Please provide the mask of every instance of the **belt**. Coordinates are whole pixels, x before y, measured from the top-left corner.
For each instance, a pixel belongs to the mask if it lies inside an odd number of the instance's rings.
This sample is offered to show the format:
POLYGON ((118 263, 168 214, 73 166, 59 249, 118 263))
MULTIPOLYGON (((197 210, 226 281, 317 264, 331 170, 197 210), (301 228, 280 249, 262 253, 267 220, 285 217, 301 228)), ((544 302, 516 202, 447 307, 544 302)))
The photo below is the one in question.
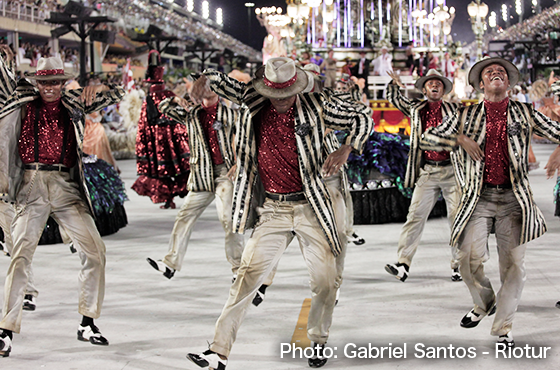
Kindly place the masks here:
POLYGON ((444 160, 440 161, 424 160, 424 164, 426 164, 434 166, 447 166, 451 164, 451 160, 449 159, 444 160))
POLYGON ((70 172, 70 168, 61 164, 46 164, 36 163, 32 163, 30 164, 25 164, 24 167, 25 169, 29 169, 43 171, 51 171, 66 172, 70 172))
POLYGON ((302 192, 285 194, 273 193, 266 192, 266 197, 272 200, 279 201, 301 201, 306 199, 304 193, 302 192))
POLYGON ((497 189, 499 190, 512 189, 512 184, 510 183, 494 185, 495 184, 484 183, 483 186, 486 189, 497 189))

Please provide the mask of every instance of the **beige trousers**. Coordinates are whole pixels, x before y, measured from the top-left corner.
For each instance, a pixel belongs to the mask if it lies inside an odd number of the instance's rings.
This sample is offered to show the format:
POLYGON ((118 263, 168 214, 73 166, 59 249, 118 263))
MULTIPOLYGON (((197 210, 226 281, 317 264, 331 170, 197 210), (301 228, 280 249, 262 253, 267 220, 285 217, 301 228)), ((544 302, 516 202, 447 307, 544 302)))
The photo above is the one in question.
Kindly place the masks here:
MULTIPOLYGON (((13 252, 13 244, 11 230, 11 226, 14 216, 14 210, 11 204, 0 201, 0 227, 4 231, 5 243, 6 250, 11 256, 13 252)), ((25 289, 25 295, 31 295, 35 297, 39 294, 34 282, 34 276, 32 266, 30 263, 27 270, 28 280, 27 285, 25 289)))
POLYGON ((233 183, 227 176, 227 169, 225 165, 219 165, 214 167, 215 185, 215 192, 198 192, 192 191, 188 193, 182 206, 177 215, 170 239, 168 252, 163 259, 163 263, 176 270, 180 271, 185 256, 190 238, 196 222, 203 212, 211 203, 215 199, 219 219, 225 232, 225 249, 226 257, 232 266, 232 271, 235 275, 239 267, 244 245, 244 239, 243 235, 232 232, 232 218, 231 214, 233 195, 233 183))
POLYGON ((278 202, 267 199, 259 212, 259 222, 245 248, 236 281, 231 287, 228 299, 216 324, 214 340, 209 349, 228 357, 240 325, 258 289, 280 259, 283 253, 295 236, 299 240, 302 253, 308 269, 312 294, 311 307, 308 318, 307 332, 309 339, 317 343, 326 343, 331 325, 336 293, 337 269, 335 259, 313 211, 307 201, 291 202, 278 202))
POLYGON ((506 334, 511 331, 513 319, 518 306, 526 278, 526 273, 524 261, 526 244, 519 245, 520 236, 522 225, 522 210, 512 190, 485 189, 482 194, 459 240, 459 246, 460 270, 462 277, 470 292, 474 303, 476 313, 487 313, 496 301, 496 312, 490 334, 497 336, 506 334), (496 297, 490 281, 485 275, 483 262, 487 259, 487 245, 488 237, 492 228, 494 223, 498 252, 501 287, 496 297))
MULTIPOLYGON (((348 238, 353 234, 353 205, 351 196, 349 191, 346 192, 346 198, 343 194, 342 189, 343 186, 341 173, 339 172, 332 176, 325 178, 324 182, 330 194, 336 221, 337 228, 341 245, 341 253, 336 257, 337 277, 337 288, 342 284, 345 258, 348 242, 348 238)), ((278 265, 275 265, 271 273, 265 280, 263 284, 268 286, 272 285, 274 277, 276 273, 278 265)), ((305 245, 306 239, 299 242, 305 245)))
POLYGON ((81 252, 82 268, 79 274, 79 300, 78 311, 82 315, 94 318, 99 318, 104 296, 105 282, 105 248, 89 210, 79 191, 78 184, 70 179, 69 173, 50 171, 42 171, 26 170, 21 187, 18 193, 14 219, 12 224, 13 252, 5 283, 3 317, 0 323, 0 328, 20 333, 23 300, 28 278, 27 272, 49 215, 67 232, 81 252))
MULTIPOLYGON (((419 172, 419 176, 415 185, 406 221, 401 230, 398 246, 398 263, 405 263, 410 266, 419 245, 425 224, 431 211, 436 203, 441 192, 446 202, 448 220, 451 228, 461 196, 459 187, 457 185, 452 166, 434 166, 426 164, 419 172)), ((455 268, 459 266, 457 256, 457 252, 455 247, 451 245, 451 268, 455 268)))

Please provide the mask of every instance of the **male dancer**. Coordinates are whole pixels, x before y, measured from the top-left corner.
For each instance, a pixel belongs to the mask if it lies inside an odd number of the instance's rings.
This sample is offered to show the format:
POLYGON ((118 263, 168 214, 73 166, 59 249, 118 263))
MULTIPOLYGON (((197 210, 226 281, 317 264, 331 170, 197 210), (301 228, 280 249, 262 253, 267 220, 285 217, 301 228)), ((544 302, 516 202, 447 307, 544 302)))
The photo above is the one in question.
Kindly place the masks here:
POLYGON ((294 61, 288 58, 270 58, 266 65, 260 68, 252 82, 246 85, 215 71, 205 71, 214 91, 238 104, 245 104, 249 109, 250 119, 242 120, 236 137, 237 167, 233 214, 235 231, 242 232, 248 227, 248 213, 257 188, 264 187, 266 199, 259 209, 259 218, 250 240, 245 247, 237 279, 231 288, 228 300, 216 325, 215 336, 209 350, 199 354, 191 353, 187 357, 201 367, 224 369, 239 326, 256 292, 281 257, 288 244, 296 237, 307 242, 299 243, 310 274, 312 299, 308 322, 308 334, 315 355, 307 361, 311 367, 322 367, 328 359, 323 356, 323 349, 328 337, 335 301, 337 271, 334 257, 340 254, 341 248, 333 207, 321 174, 321 168, 328 177, 341 169, 352 149, 361 150, 373 126, 370 114, 335 105, 322 93, 302 93, 309 82, 305 72, 295 66, 294 61), (325 128, 346 129, 350 133, 344 145, 324 160, 322 153, 325 128))
POLYGON ((238 119, 238 112, 220 103, 218 95, 211 90, 209 81, 205 78, 199 78, 193 85, 191 93, 192 100, 199 103, 188 113, 178 105, 182 100, 178 97, 164 100, 160 106, 160 110, 172 119, 186 124, 191 158, 191 172, 188 182, 188 194, 176 218, 169 245, 169 251, 162 260, 147 259, 151 266, 163 273, 170 280, 176 271, 180 270, 195 223, 202 213, 216 197, 218 216, 226 234, 225 241, 226 257, 231 264, 234 280, 240 264, 244 243, 244 236, 233 232, 231 214, 233 191, 233 183, 227 173, 235 166, 232 148, 232 137, 235 124, 238 119))
MULTIPOLYGON (((545 219, 533 200, 528 178, 528 153, 533 131, 555 142, 560 142, 560 122, 553 121, 534 109, 533 105, 509 100, 506 92, 516 84, 520 77, 518 69, 510 61, 495 57, 481 60, 472 67, 469 73, 469 83, 479 92, 484 94, 484 102, 459 109, 450 119, 438 126, 426 130, 420 146, 425 150, 443 149, 456 151, 457 159, 454 163, 457 178, 462 189, 462 195, 452 231, 452 243, 457 243, 461 274, 474 302, 474 307, 462 318, 460 326, 473 329, 487 315, 496 314, 490 334, 498 337, 498 343, 513 347, 512 325, 526 277, 524 260, 527 243, 543 234, 546 230, 545 219), (501 286, 497 296, 484 272, 483 263, 486 257, 487 239, 493 226, 496 234, 501 286)), ((555 82, 551 88, 557 95, 560 91, 560 82, 555 82)))
POLYGON ((85 114, 119 103, 124 94, 123 88, 98 85, 64 92, 63 85, 71 76, 64 71, 63 62, 59 57, 39 58, 36 72, 27 77, 36 81, 36 87, 27 79, 21 79, 16 83, 13 71, 5 65, 13 59, 10 49, 4 45, 1 50, 7 58, 0 58, 0 150, 3 154, 0 163, 0 170, 10 181, 0 191, 5 199, 15 203, 15 214, 12 224, 13 248, 5 285, 3 315, 0 324, 0 356, 7 357, 11 353, 13 332, 19 333, 21 325, 23 300, 28 279, 27 272, 47 220, 50 214, 62 226, 82 252, 82 269, 79 276, 80 287, 79 312, 84 317, 78 328, 78 339, 100 345, 108 345, 108 341, 94 324, 94 319, 99 317, 104 295, 105 257, 105 246, 96 228, 82 169, 82 148, 85 114))
MULTIPOLYGON (((460 191, 457 185, 449 153, 448 151, 422 151, 419 147, 420 140, 423 133, 427 128, 438 126, 460 106, 455 103, 443 102, 441 98, 452 90, 453 83, 432 68, 425 76, 418 79, 414 85, 426 96, 427 100, 415 100, 411 101, 400 93, 400 88, 404 88, 399 76, 392 72, 388 74, 394 79, 387 85, 387 98, 398 109, 411 119, 410 149, 407 164, 404 186, 414 189, 406 221, 402 228, 397 250, 398 258, 397 263, 385 265, 385 270, 403 283, 408 277, 412 259, 416 252, 429 214, 442 193, 446 203, 449 222, 452 226, 460 196, 460 191)), ((460 281, 459 265, 455 253, 456 248, 451 246, 452 257, 451 262, 451 281, 460 281)))
MULTIPOLYGON (((336 257, 337 277, 336 305, 338 302, 344 267, 347 245, 351 240, 357 245, 365 244, 365 240, 359 237, 353 230, 353 205, 348 183, 347 173, 345 164, 338 172, 329 176, 324 176, 324 182, 331 196, 341 244, 341 253, 336 257)), ((367 107, 359 101, 360 92, 358 86, 354 84, 351 89, 348 82, 343 82, 345 86, 344 91, 338 91, 334 92, 330 89, 326 89, 325 93, 336 104, 358 110, 369 111, 367 107)), ((302 68, 308 75, 308 84, 303 92, 323 92, 323 81, 319 73, 319 67, 311 63, 302 68)), ((341 146, 333 129, 326 129, 323 143, 323 156, 326 158, 341 146)), ((263 302, 267 289, 272 283, 278 266, 274 266, 273 270, 258 290, 252 301, 253 305, 258 306, 263 302)), ((302 238, 301 243, 305 244, 306 240, 302 238)))

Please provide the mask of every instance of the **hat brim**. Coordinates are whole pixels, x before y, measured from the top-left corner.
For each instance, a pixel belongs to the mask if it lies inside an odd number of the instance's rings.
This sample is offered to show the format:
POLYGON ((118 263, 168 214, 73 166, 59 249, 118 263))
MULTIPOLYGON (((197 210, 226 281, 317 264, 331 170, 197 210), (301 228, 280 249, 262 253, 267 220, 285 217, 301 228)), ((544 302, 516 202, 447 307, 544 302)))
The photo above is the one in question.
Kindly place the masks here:
POLYGON ((25 77, 32 80, 41 81, 49 81, 58 80, 62 81, 72 79, 76 77, 76 75, 70 73, 64 72, 63 76, 59 74, 55 75, 37 75, 36 72, 32 72, 34 73, 25 73, 25 77))
POLYGON ((267 98, 280 99, 288 98, 304 91, 308 85, 309 80, 307 73, 302 69, 296 66, 296 71, 297 77, 295 82, 290 86, 279 89, 270 87, 265 84, 263 79, 264 75, 265 67, 263 64, 255 73, 255 77, 253 80, 253 86, 258 93, 267 98))
POLYGON ((514 64, 507 60, 499 57, 490 57, 482 60, 473 65, 469 73, 468 78, 469 83, 474 89, 480 93, 484 93, 484 90, 480 88, 480 76, 483 69, 488 66, 492 64, 498 64, 504 67, 506 70, 510 84, 508 90, 512 88, 517 84, 520 78, 520 73, 518 69, 514 64))
POLYGON ((453 87, 453 83, 448 79, 442 76, 433 75, 429 76, 424 76, 418 79, 415 83, 415 86, 421 93, 423 89, 425 84, 428 80, 437 79, 441 81, 444 85, 444 94, 442 95, 445 95, 452 91, 453 87))

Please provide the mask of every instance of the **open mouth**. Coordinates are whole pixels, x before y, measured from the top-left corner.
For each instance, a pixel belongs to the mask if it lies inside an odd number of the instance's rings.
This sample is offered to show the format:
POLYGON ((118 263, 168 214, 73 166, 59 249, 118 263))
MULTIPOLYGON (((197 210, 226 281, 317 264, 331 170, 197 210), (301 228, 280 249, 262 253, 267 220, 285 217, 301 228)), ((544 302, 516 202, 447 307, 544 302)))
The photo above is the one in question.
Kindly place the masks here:
POLYGON ((495 80, 503 81, 503 78, 499 76, 494 76, 496 77, 493 77, 491 81, 497 81, 495 80))

